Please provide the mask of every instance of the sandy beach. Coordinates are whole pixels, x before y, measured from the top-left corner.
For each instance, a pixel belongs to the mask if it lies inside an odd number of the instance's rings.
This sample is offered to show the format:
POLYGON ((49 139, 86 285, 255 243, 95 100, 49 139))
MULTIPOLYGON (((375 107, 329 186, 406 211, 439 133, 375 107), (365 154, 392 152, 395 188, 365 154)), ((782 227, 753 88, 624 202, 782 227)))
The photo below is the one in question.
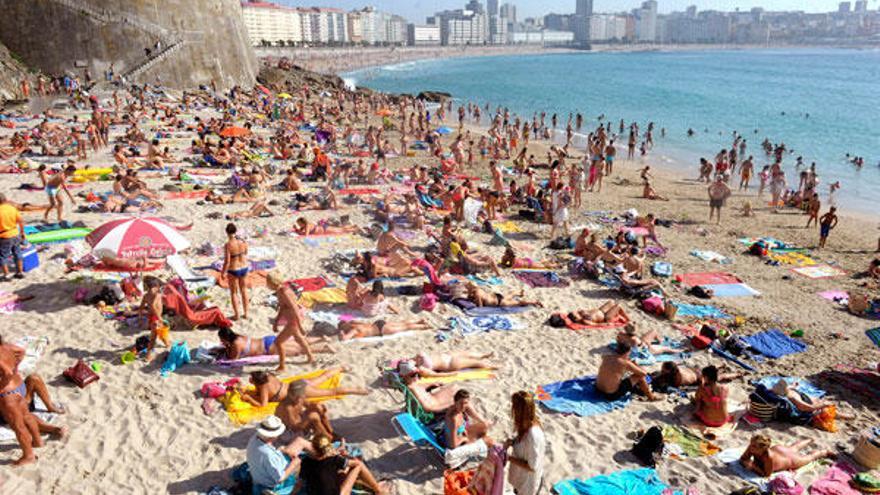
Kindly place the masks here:
MULTIPOLYGON (((267 365, 228 369, 192 363, 163 378, 159 373, 166 348, 153 363, 121 364, 120 358, 146 330, 103 318, 97 308, 73 302, 78 287, 98 288, 86 278, 108 275, 87 270, 65 274, 64 245, 54 244, 40 252, 40 267, 23 279, 0 284, 0 290, 34 298, 2 317, 2 341, 12 343, 25 336, 46 336, 50 343, 34 369, 45 380, 54 399, 69 411, 55 420, 70 427, 69 439, 49 442, 38 451, 38 464, 15 469, 9 465, 20 453, 13 439, 3 442, 0 451, 0 491, 10 494, 89 493, 201 493, 213 486, 229 486, 229 471, 244 461, 246 445, 255 428, 234 426, 220 406, 212 415, 202 412, 201 384, 241 376, 267 365), (102 364, 99 381, 80 390, 64 380, 60 374, 78 359, 102 364)), ((880 351, 864 334, 878 322, 854 316, 817 293, 832 290, 858 290, 877 296, 877 287, 865 289, 866 278, 855 278, 877 254, 877 217, 844 212, 825 249, 817 250, 818 229, 804 229, 807 217, 793 208, 773 213, 756 191, 733 191, 720 224, 708 223, 707 185, 696 182, 697 163, 687 176, 652 159, 664 149, 662 138, 646 159, 625 160, 623 148, 600 193, 584 193, 582 209, 570 212, 572 226, 589 226, 603 238, 616 232, 617 224, 600 222, 587 212, 604 211, 618 217, 631 208, 674 223, 656 230, 668 253, 662 258, 647 257, 647 263, 670 261, 676 273, 731 271, 760 293, 758 297, 716 298, 708 303, 744 320, 738 331, 747 335, 775 327, 787 333, 802 329, 808 351, 755 364, 758 370, 730 384, 732 408, 752 390, 749 380, 772 375, 808 378, 827 391, 840 410, 855 414, 855 420, 838 421, 839 432, 830 433, 806 426, 737 424, 735 431, 713 442, 722 449, 745 447, 753 433, 761 430, 778 442, 812 439, 823 449, 842 444, 850 451, 860 431, 878 424, 878 404, 817 376, 841 363, 864 367, 880 362, 880 351), (748 254, 740 238, 768 236, 805 248, 818 264, 840 267, 846 274, 816 280, 793 272, 791 265, 772 266, 748 254), (655 170, 654 189, 671 201, 642 200, 639 170, 648 164, 655 170), (714 251, 732 259, 728 265, 705 261, 690 254, 693 249, 714 251), (748 201, 756 214, 744 218, 739 210, 748 201)), ((593 281, 573 278, 567 288, 529 288, 507 271, 502 276, 504 292, 524 290, 545 305, 514 316, 526 326, 520 330, 451 337, 439 343, 433 330, 376 344, 331 342, 335 354, 320 354, 317 366, 305 366, 297 356, 284 377, 338 365, 351 366, 342 383, 370 387, 371 395, 327 402, 334 428, 349 443, 359 445, 372 472, 395 480, 398 494, 442 494, 443 464, 431 449, 413 446, 392 427, 391 418, 402 410, 402 393, 384 385, 377 364, 426 351, 468 350, 494 353, 502 365, 495 379, 458 383, 473 393, 475 407, 493 423, 490 436, 503 440, 511 435, 510 393, 594 373, 616 332, 552 328, 545 323, 552 312, 597 307, 607 299, 619 299, 640 330, 656 329, 664 337, 682 341, 684 335, 668 321, 648 315, 633 301, 593 281)), ((539 410, 548 444, 544 487, 569 478, 585 478, 639 466, 629 451, 635 431, 657 425, 683 425, 691 410, 686 399, 670 396, 655 404, 635 400, 623 409, 587 418, 539 410)), ((278 271, 287 279, 322 276, 344 289, 346 281, 323 266, 335 251, 375 248, 375 241, 353 236, 311 245, 288 234, 297 215, 317 221, 337 214, 318 211, 293 213, 284 207, 291 193, 271 192, 269 198, 281 201, 274 217, 236 221, 251 246, 273 247, 278 271)), ((705 494, 727 493, 747 485, 716 457, 666 458, 657 467, 660 478, 675 488, 694 486, 705 494)), ((163 199, 164 207, 155 214, 177 225, 195 224, 184 234, 193 246, 224 244, 226 219, 206 219, 208 213, 228 214, 246 209, 247 205, 197 205, 195 199, 163 199)), ((255 338, 270 334, 275 310, 267 305, 270 289, 260 286, 251 290, 250 319, 235 322, 235 331, 255 338)), ((524 232, 516 235, 533 259, 572 255, 547 248, 550 227, 509 216, 524 232)), ((418 296, 393 296, 402 318, 425 318, 439 331, 460 311, 444 303, 432 312, 419 311, 418 296)), ((17 203, 44 203, 45 193, 18 189, 21 183, 38 183, 36 173, 0 175, 0 191, 17 203)), ((187 329, 177 321, 170 336, 194 349, 203 341, 217 342, 216 330, 187 329)), ((413 156, 388 159, 388 169, 401 173, 414 164, 437 165, 425 150, 413 156)), ((123 214, 70 212, 64 218, 96 227, 123 214)), ((686 363, 696 368, 715 363, 736 371, 736 365, 703 351, 694 351, 686 363)), ((162 142, 178 158, 185 157, 193 132, 183 132, 162 142)), ((487 233, 468 232, 473 246, 499 260, 504 249, 490 245, 487 233)), ((365 204, 340 208, 358 226, 372 223, 365 204)), ((209 301, 231 315, 228 291, 215 286, 207 292, 209 301)), ((77 166, 111 166, 113 153, 106 148, 77 166)), ((667 280, 663 284, 676 302, 703 303, 667 280)), ((219 261, 218 256, 201 256, 192 251, 183 254, 193 268, 219 261)), ((71 191, 76 194, 109 190, 109 182, 92 182, 71 191)), ((0 129, 0 138, 39 124, 36 119, 18 121, 14 129, 0 129)), ((268 137, 275 131, 268 120, 258 120, 253 132, 268 137)), ((798 476, 805 486, 825 472, 823 466, 798 476)), ((415 232, 410 243, 420 250, 429 243, 424 232, 415 232)), ((486 180, 490 175, 485 161, 468 171, 486 180)), ((161 190, 168 177, 145 179, 152 189, 161 190)), ((140 124, 148 136, 160 123, 144 118, 140 124)), ((548 143, 532 143, 530 152, 544 157, 548 143)), ((209 108, 189 112, 206 118, 219 115, 209 108)), ((39 222, 41 212, 24 213, 27 223, 39 222)), ((208 179, 221 188, 229 172, 208 179)), ((387 285, 422 285, 422 277, 387 285)), ((174 273, 165 268, 154 274, 168 280, 174 273)), ((64 119, 88 111, 58 111, 64 119)), ((438 225, 441 217, 431 212, 427 224, 438 225)), ((390 130, 385 137, 396 144, 400 134, 390 130)), ((316 191, 321 184, 305 182, 306 190, 316 191)), ((126 129, 113 126, 111 140, 126 129)), ((451 143, 454 133, 443 138, 444 147, 451 143)), ((399 184, 377 186, 385 192, 399 184)))

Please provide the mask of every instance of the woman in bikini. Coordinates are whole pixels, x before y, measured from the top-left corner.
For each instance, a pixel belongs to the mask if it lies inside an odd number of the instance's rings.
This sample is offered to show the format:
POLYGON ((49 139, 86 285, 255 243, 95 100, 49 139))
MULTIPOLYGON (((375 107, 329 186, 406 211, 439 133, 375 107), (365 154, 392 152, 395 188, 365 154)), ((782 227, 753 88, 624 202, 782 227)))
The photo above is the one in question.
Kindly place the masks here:
MULTIPOLYGON (((290 383, 281 380, 271 373, 264 371, 255 371, 250 374, 249 382, 254 386, 254 390, 248 390, 239 383, 235 386, 239 391, 242 400, 256 407, 264 407, 270 403, 277 403, 287 399, 290 383)), ((344 395, 368 395, 369 391, 362 387, 347 387, 321 388, 322 384, 340 373, 351 371, 345 367, 337 367, 323 371, 320 375, 313 378, 304 380, 306 384, 305 394, 306 398, 317 398, 344 395)))
POLYGON ((298 235, 303 236, 339 235, 359 232, 359 228, 354 225, 341 225, 335 226, 330 224, 326 219, 313 224, 303 217, 299 217, 295 222, 294 230, 298 235))
MULTIPOLYGON (((277 355, 276 335, 268 335, 261 338, 254 338, 236 333, 230 329, 221 328, 218 333, 222 345, 225 358, 231 360, 260 356, 277 355)), ((324 337, 307 336, 306 339, 314 353, 335 353, 327 343, 329 341, 324 337)), ((296 340, 289 340, 283 343, 285 355, 295 356, 304 355, 305 351, 296 340)))
POLYGON ((495 354, 491 352, 486 353, 467 351, 453 351, 444 353, 421 353, 417 355, 411 360, 415 365, 421 376, 429 376, 433 373, 442 373, 455 374, 455 372, 467 369, 483 369, 496 370, 501 367, 487 360, 495 354))
POLYGON ((523 299, 524 295, 524 290, 516 297, 509 296, 499 293, 490 293, 483 290, 473 282, 469 282, 465 285, 468 299, 478 307, 510 307, 531 306, 544 307, 540 301, 532 301, 523 299))
POLYGON ((749 445, 741 457, 740 462, 744 467, 764 477, 768 477, 777 472, 784 471, 794 471, 814 461, 824 458, 833 458, 835 454, 830 450, 820 450, 802 456, 799 451, 813 444, 813 439, 803 440, 787 446, 779 445, 774 445, 768 436, 759 433, 751 438, 749 445))
POLYGON ((231 320, 236 320, 240 317, 239 306, 239 298, 243 309, 243 318, 247 319, 249 305, 246 280, 249 270, 249 263, 247 258, 248 248, 247 243, 236 236, 237 229, 234 223, 228 223, 225 230, 227 235, 227 242, 224 247, 224 261, 221 276, 227 278, 234 315, 231 320))
POLYGON ((728 395, 728 391, 726 387, 718 383, 718 369, 714 366, 708 366, 702 369, 701 376, 701 382, 694 398, 696 407, 695 414, 704 425, 711 427, 720 427, 733 420, 732 416, 728 414, 727 399, 728 395))
POLYGON ((431 330, 432 328, 424 318, 419 320, 393 321, 377 320, 373 322, 361 321, 354 320, 350 321, 340 322, 338 326, 339 334, 339 339, 343 341, 360 338, 388 336, 408 331, 414 331, 431 330))
POLYGON ((621 317, 626 320, 630 320, 623 307, 617 302, 610 300, 597 309, 587 310, 576 310, 569 312, 567 316, 571 322, 579 324, 592 324, 611 323, 617 321, 621 317))
POLYGON ((358 267, 361 276, 369 280, 378 278, 389 277, 393 278, 402 277, 416 277, 424 275, 420 269, 412 265, 413 260, 405 257, 399 253, 393 253, 386 258, 376 256, 368 252, 356 254, 352 261, 352 265, 358 267))

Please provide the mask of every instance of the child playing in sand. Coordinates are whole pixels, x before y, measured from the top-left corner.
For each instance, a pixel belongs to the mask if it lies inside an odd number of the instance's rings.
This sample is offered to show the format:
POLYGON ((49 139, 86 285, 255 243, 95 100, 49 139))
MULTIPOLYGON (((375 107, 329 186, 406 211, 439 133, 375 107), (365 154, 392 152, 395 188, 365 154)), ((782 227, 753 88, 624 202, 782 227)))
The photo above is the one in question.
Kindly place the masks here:
POLYGON ((156 277, 149 276, 144 278, 144 283, 146 290, 141 302, 140 311, 147 314, 148 328, 150 332, 150 340, 147 348, 146 361, 149 362, 153 359, 152 352, 157 339, 161 340, 166 347, 170 347, 169 330, 162 320, 163 306, 161 290, 162 288, 162 282, 156 277))

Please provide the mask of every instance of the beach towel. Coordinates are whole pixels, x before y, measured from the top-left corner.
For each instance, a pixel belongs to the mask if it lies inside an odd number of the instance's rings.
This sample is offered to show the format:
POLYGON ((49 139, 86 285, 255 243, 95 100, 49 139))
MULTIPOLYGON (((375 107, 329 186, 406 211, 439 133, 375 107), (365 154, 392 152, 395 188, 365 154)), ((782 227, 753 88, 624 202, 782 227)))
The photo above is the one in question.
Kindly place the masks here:
POLYGON ((827 265, 815 265, 811 266, 804 266, 793 268, 792 271, 806 277, 814 279, 831 278, 841 276, 846 274, 846 271, 839 268, 827 265))
POLYGON ((457 316, 449 318, 449 327, 452 331, 457 333, 462 336, 467 336, 496 330, 501 331, 518 330, 526 327, 518 320, 512 317, 501 315, 484 315, 486 316, 466 317, 461 317, 457 316))
POLYGON ((699 305, 675 302, 674 304, 677 309, 676 317, 693 317, 699 319, 719 319, 730 318, 732 317, 722 310, 710 305, 699 305))
POLYGON ((714 297, 744 297, 759 296, 761 293, 744 283, 735 283, 731 284, 711 284, 703 285, 704 288, 712 290, 714 297))
POLYGON ((136 267, 121 269, 119 267, 106 265, 102 262, 90 266, 86 269, 97 272, 114 273, 142 273, 156 271, 162 269, 165 265, 163 262, 149 263, 142 267, 136 267))
POLYGON ((380 343, 389 340, 394 340, 413 336, 419 334, 419 331, 405 331, 387 335, 355 338, 341 341, 342 344, 350 344, 359 343, 363 344, 368 343, 380 343))
POLYGON ((690 431, 674 425, 668 425, 663 427, 663 441, 677 445, 684 457, 700 457, 718 454, 721 449, 716 445, 702 438, 690 431))
POLYGON ((466 279, 480 285, 489 287, 494 286, 503 285, 503 280, 496 276, 487 276, 467 275, 466 279))
POLYGON ((189 290, 195 290, 213 287, 216 283, 216 279, 209 276, 196 274, 188 265, 185 259, 179 255, 176 254, 166 257, 166 263, 175 273, 182 280, 186 283, 189 290))
MULTIPOLYGON (((263 271, 249 271, 245 278, 245 283, 247 288, 264 287, 267 285, 266 280, 267 272, 263 271)), ((221 276, 220 271, 212 269, 204 269, 206 275, 211 276, 215 281, 217 286, 224 289, 228 289, 229 285, 228 284, 229 278, 221 276)))
POLYGON ((691 250, 690 254, 705 261, 714 262, 721 264, 729 264, 733 262, 732 259, 714 251, 691 250))
POLYGON ((830 301, 844 303, 842 304, 847 304, 849 299, 849 295, 847 291, 843 290, 829 290, 827 291, 819 292, 818 295, 823 298, 830 301))
POLYGON ((163 291, 163 304, 166 310, 171 311, 184 319, 193 327, 208 327, 231 328, 233 323, 225 316, 220 308, 215 307, 199 310, 195 310, 189 306, 188 302, 180 292, 171 284, 166 284, 163 291))
POLYGON ((561 279, 557 273, 550 271, 526 271, 518 270, 513 272, 514 276, 519 280, 532 288, 546 288, 569 287, 569 280, 561 279))
MULTIPOLYGON (((279 403, 270 403, 263 407, 258 408, 242 400, 239 392, 232 390, 218 400, 223 404, 230 419, 235 425, 241 426, 254 421, 258 421, 274 413, 279 403)), ((322 376, 323 370, 317 370, 312 372, 280 379, 283 383, 289 383, 302 379, 307 380, 322 376)), ((339 373, 324 382, 317 388, 328 390, 339 386, 343 377, 343 373, 339 373)), ((339 399, 344 396, 331 396, 318 398, 307 399, 308 402, 318 402, 339 399)), ((254 386, 248 386, 245 390, 254 390, 254 386)))
POLYGON ((752 366, 730 353, 723 349, 714 342, 710 347, 713 353, 720 356, 749 371, 756 372, 757 370, 752 366))
POLYGON ((866 330, 866 336, 876 345, 874 346, 880 347, 880 327, 872 329, 866 330))
POLYGON ((771 329, 760 333, 744 337, 743 340, 751 346, 756 351, 772 359, 777 359, 790 354, 794 354, 804 352, 807 348, 807 344, 786 335, 778 329, 771 329))
POLYGON ((557 412, 574 414, 585 417, 608 413, 614 410, 624 408, 631 401, 631 393, 614 401, 608 400, 595 389, 596 376, 586 376, 579 378, 558 382, 538 387, 536 396, 541 404, 548 409, 557 412))
POLYGON ((290 285, 298 286, 303 292, 314 292, 328 287, 332 287, 333 285, 329 280, 322 276, 305 278, 291 280, 287 282, 290 285))
POLYGON ((873 370, 863 369, 847 364, 839 364, 832 370, 825 370, 819 374, 820 379, 830 381, 859 394, 866 398, 880 401, 880 373, 873 370))
POLYGON ((319 304, 343 304, 347 303, 347 296, 344 289, 335 287, 326 287, 321 289, 302 293, 299 298, 299 303, 306 307, 310 308, 319 304))
POLYGON ((201 199, 207 196, 210 191, 206 189, 204 190, 178 191, 169 192, 165 194, 165 199, 171 200, 184 199, 201 199))
POLYGON ((48 346, 49 342, 48 337, 42 336, 32 336, 28 335, 20 338, 15 342, 15 345, 25 350, 25 356, 18 366, 18 370, 22 376, 27 376, 35 371, 37 363, 48 346))
POLYGON ((815 260, 799 252, 772 252, 767 256, 771 260, 783 264, 802 266, 811 266, 816 264, 815 260))
POLYGON ((643 237, 649 235, 648 229, 644 227, 621 227, 620 230, 625 233, 631 233, 638 237, 643 237))
POLYGON ((817 387, 812 383, 804 378, 775 376, 767 376, 754 381, 755 386, 762 385, 771 391, 773 387, 779 380, 783 379, 790 385, 798 384, 794 389, 802 394, 806 395, 812 399, 820 399, 827 395, 827 392, 817 387))
POLYGON ((713 284, 738 284, 743 281, 736 276, 730 273, 722 272, 703 272, 701 273, 692 273, 682 274, 675 276, 675 280, 683 284, 683 285, 693 287, 693 286, 713 284))
POLYGON ((651 268, 652 274, 661 277, 671 277, 673 269, 672 264, 668 262, 658 261, 654 262, 651 268))
POLYGON ((655 470, 650 468, 620 471, 583 480, 574 479, 561 481, 553 485, 553 490, 559 495, 662 495, 668 487, 659 478, 655 470))
POLYGON ((850 483, 857 470, 851 465, 845 462, 837 462, 827 470, 825 474, 819 479, 813 482, 810 488, 810 495, 861 495, 862 492, 852 487, 850 483))
MULTIPOLYGON (((762 491, 766 491, 771 478, 762 477, 756 473, 745 468, 739 461, 739 460, 746 448, 742 447, 723 450, 715 456, 726 465, 731 472, 739 477, 746 482, 759 487, 762 491)), ((817 467, 819 462, 815 461, 802 467, 793 473, 796 476, 811 471, 817 467)))
POLYGON ((500 307, 487 306, 485 307, 473 307, 468 309, 464 309, 465 314, 469 316, 481 316, 504 315, 516 314, 528 311, 533 308, 528 306, 500 307))
POLYGON ((733 416, 732 420, 719 427, 711 427, 706 425, 690 411, 678 417, 679 421, 683 427, 697 437, 713 441, 723 440, 731 435, 737 428, 739 421, 746 412, 743 408, 735 411, 731 411, 729 415, 733 416))
POLYGON ((377 188, 346 188, 338 191, 338 195, 372 195, 379 194, 382 192, 377 188))
MULTIPOLYGON (((54 423, 57 415, 53 413, 49 413, 46 406, 36 395, 33 400, 33 405, 34 407, 32 413, 43 421, 50 424, 54 423)), ((0 420, 0 443, 4 444, 9 443, 15 443, 17 449, 17 440, 14 432, 1 417, 0 420)), ((44 433, 43 437, 45 438, 50 435, 44 433)))
POLYGON ((493 227, 499 230, 503 233, 519 233, 523 232, 523 229, 513 221, 508 220, 506 221, 493 223, 493 227))

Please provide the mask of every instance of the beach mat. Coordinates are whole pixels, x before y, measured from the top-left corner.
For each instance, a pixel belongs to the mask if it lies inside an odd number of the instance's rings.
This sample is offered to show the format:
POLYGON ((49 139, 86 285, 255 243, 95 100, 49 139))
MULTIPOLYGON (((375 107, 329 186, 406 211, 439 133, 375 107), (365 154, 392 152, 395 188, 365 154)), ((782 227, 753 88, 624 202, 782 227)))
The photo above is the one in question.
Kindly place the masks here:
POLYGON ((831 278, 846 275, 846 271, 839 268, 827 265, 815 265, 811 266, 804 266, 793 268, 792 269, 795 273, 809 278, 816 279, 831 278))
POLYGON ((732 317, 722 310, 710 305, 702 305, 682 303, 677 302, 673 303, 677 309, 676 317, 692 317, 700 319, 721 319, 730 318, 732 317))
POLYGON ((463 311, 469 316, 482 316, 500 315, 519 314, 528 311, 533 308, 529 306, 517 306, 515 307, 476 307, 464 310, 463 311))
POLYGON ((525 325, 518 320, 510 316, 493 314, 489 315, 469 317, 463 317, 457 316, 449 318, 449 327, 452 331, 457 333, 462 336, 466 336, 493 331, 508 331, 524 329, 525 325))
POLYGON ((847 301, 848 303, 849 296, 848 292, 844 290, 829 290, 827 291, 819 292, 818 295, 824 299, 834 302, 842 302, 847 301))
POLYGON ((49 343, 48 337, 42 336, 35 336, 27 335, 18 339, 15 343, 15 345, 25 350, 25 356, 19 364, 18 369, 19 373, 23 376, 33 373, 40 358, 47 348, 49 343))
POLYGON ((681 452, 683 457, 690 457, 690 458, 707 456, 719 453, 721 449, 715 444, 704 439, 687 429, 673 425, 665 425, 662 431, 664 442, 677 445, 681 452))
POLYGON ((379 343, 390 340, 394 340, 417 335, 420 331, 406 331, 404 332, 399 332, 394 334, 379 336, 363 337, 345 340, 341 341, 342 344, 350 344, 359 343, 364 344, 375 343, 379 343))
POLYGON ((737 276, 726 272, 702 272, 700 273, 689 273, 676 275, 674 279, 687 287, 722 284, 738 284, 742 282, 737 276))
POLYGON ((751 346, 756 351, 772 359, 777 359, 787 355, 805 352, 808 346, 802 342, 786 335, 778 329, 771 329, 760 333, 744 337, 743 340, 751 346))
POLYGON ((865 331, 866 335, 876 347, 880 348, 880 327, 871 329, 865 331))
MULTIPOLYGON (((36 395, 33 400, 33 409, 32 413, 43 421, 50 424, 53 424, 58 415, 48 412, 46 406, 36 395)), ((0 420, 0 444, 15 443, 17 449, 17 440, 14 432, 1 417, 0 420)), ((43 434, 42 437, 47 438, 49 434, 43 434)))
POLYGON ((193 190, 191 191, 177 191, 169 192, 165 194, 164 199, 170 200, 183 199, 203 199, 208 195, 209 191, 207 190, 193 190))
POLYGON ((784 380, 791 386, 797 385, 794 388, 800 393, 808 396, 813 399, 820 399, 827 395, 825 391, 819 388, 807 379, 796 377, 769 376, 753 381, 754 385, 764 385, 768 390, 772 390, 773 386, 780 380, 784 380))
MULTIPOLYGON (((272 402, 263 407, 256 407, 242 400, 239 391, 230 391, 224 396, 218 399, 224 406, 230 421, 239 426, 262 419, 273 414, 278 405, 278 402, 272 402)), ((317 370, 312 372, 281 379, 283 383, 290 383, 301 379, 306 380, 320 377, 323 370, 317 370)), ((339 373, 319 385, 320 389, 329 390, 338 387, 343 377, 343 373, 339 373)), ((320 402, 342 398, 344 396, 331 396, 314 399, 306 399, 310 402, 320 402)), ((248 386, 245 390, 254 390, 254 386, 248 386)))
MULTIPOLYGON (((745 450, 745 447, 737 447, 723 450, 715 456, 726 465, 731 472, 746 482, 765 490, 771 478, 762 477, 756 473, 744 467, 739 460, 745 450)), ((818 462, 815 461, 802 467, 793 473, 795 476, 805 473, 814 469, 818 466, 818 462)))
POLYGON ((299 298, 299 303, 306 307, 310 308, 316 305, 323 304, 329 304, 331 305, 347 303, 347 295, 344 289, 335 287, 326 287, 321 289, 302 293, 299 298))
POLYGON ((631 399, 631 393, 622 398, 612 401, 606 399, 595 388, 596 376, 586 376, 538 387, 536 396, 541 404, 549 410, 566 414, 574 414, 582 417, 586 417, 608 413, 617 409, 621 409, 627 406, 631 399))
POLYGON ((729 284, 709 284, 703 285, 704 288, 712 290, 714 297, 750 297, 759 296, 760 292, 743 283, 733 283, 729 284))
POLYGON ((654 469, 647 468, 619 471, 582 480, 574 479, 560 481, 553 485, 554 492, 559 495, 662 495, 668 487, 662 482, 654 469))
POLYGON ((569 283, 567 280, 561 279, 557 273, 550 271, 514 271, 513 273, 516 278, 527 285, 532 288, 547 288, 568 287, 569 283))

